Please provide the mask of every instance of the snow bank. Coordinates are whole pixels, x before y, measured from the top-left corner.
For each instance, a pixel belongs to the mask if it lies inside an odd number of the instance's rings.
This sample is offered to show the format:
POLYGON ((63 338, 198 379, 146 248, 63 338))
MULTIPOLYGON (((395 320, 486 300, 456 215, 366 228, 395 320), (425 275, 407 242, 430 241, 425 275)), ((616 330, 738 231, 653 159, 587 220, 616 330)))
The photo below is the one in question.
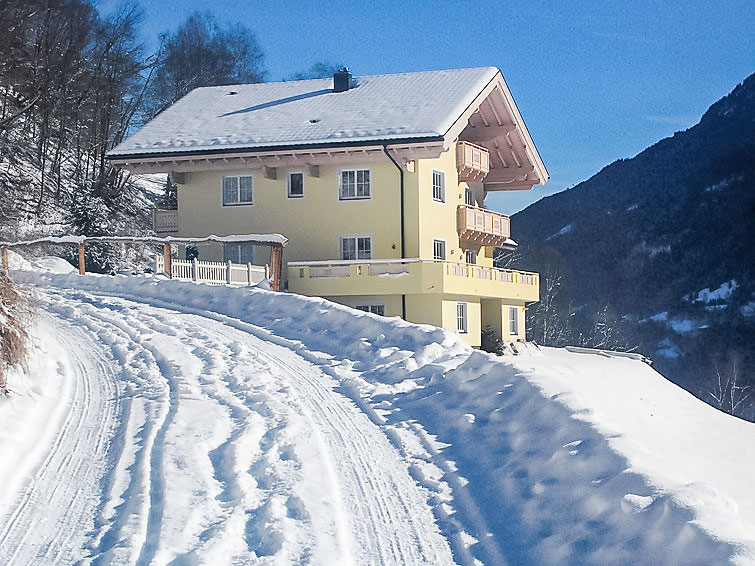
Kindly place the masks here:
POLYGON ((203 314, 232 325, 252 323, 260 337, 288 346, 338 380, 342 390, 383 430, 404 457, 415 480, 430 491, 433 512, 459 563, 514 564, 755 564, 755 492, 750 475, 755 456, 755 426, 714 410, 669 382, 641 361, 527 346, 519 357, 501 358, 469 349, 454 332, 359 312, 323 300, 260 290, 218 287, 146 277, 106 277, 15 272, 14 279, 44 286, 73 287, 203 314))

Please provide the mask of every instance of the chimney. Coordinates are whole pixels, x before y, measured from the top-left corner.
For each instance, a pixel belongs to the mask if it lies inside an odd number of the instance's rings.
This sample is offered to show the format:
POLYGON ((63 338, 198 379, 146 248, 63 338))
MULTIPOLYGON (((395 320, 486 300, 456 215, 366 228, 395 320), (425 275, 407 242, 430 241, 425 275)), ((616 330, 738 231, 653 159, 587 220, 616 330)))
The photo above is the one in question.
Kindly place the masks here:
POLYGON ((333 78, 333 92, 343 92, 349 90, 351 86, 351 74, 345 66, 334 73, 333 78))

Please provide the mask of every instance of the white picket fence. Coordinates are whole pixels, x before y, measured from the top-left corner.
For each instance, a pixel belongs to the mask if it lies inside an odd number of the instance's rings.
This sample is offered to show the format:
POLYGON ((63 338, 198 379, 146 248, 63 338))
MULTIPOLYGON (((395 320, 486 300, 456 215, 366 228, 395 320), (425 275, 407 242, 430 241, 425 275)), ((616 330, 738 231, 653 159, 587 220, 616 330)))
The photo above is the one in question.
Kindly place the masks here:
MULTIPOLYGON (((194 260, 175 259, 171 260, 172 278, 196 281, 214 285, 252 286, 270 277, 269 266, 260 266, 249 264, 237 264, 230 262, 214 262, 194 260)), ((165 273, 165 267, 163 255, 155 254, 155 273, 165 273)))

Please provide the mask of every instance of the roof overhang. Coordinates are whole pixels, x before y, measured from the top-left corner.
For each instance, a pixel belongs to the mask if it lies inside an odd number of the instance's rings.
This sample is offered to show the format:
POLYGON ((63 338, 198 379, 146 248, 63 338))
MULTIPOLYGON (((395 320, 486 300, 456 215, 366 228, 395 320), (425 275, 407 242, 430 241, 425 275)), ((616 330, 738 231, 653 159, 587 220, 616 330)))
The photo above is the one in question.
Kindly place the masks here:
POLYGON ((448 130, 444 137, 444 146, 447 150, 458 140, 468 141, 484 147, 490 152, 490 171, 484 179, 483 184, 486 190, 529 190, 535 185, 544 184, 548 179, 549 175, 522 118, 502 75, 499 71, 476 97, 448 130))
POLYGON ((153 153, 106 156, 111 163, 135 174, 181 172, 189 172, 218 169, 245 169, 287 167, 300 167, 330 163, 335 159, 341 162, 366 163, 384 161, 386 157, 383 147, 387 148, 394 158, 402 164, 418 159, 437 158, 445 151, 442 137, 428 137, 408 140, 375 140, 371 142, 347 142, 323 144, 280 146, 234 150, 219 150, 153 153))

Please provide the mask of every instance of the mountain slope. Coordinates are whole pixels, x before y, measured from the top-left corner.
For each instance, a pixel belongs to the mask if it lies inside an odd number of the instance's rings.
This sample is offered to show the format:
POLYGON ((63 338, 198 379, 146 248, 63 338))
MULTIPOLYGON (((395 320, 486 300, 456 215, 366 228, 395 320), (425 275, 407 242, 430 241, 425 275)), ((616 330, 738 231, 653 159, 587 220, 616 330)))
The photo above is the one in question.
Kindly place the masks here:
POLYGON ((711 388, 710 377, 735 360, 744 368, 753 361, 755 278, 755 143, 755 75, 751 76, 708 110, 696 126, 657 143, 631 159, 616 161, 574 188, 545 198, 512 217, 512 231, 521 245, 526 265, 547 275, 556 271, 564 274, 562 303, 590 311, 605 305, 629 322, 631 340, 656 359, 672 378, 703 395, 711 388))

